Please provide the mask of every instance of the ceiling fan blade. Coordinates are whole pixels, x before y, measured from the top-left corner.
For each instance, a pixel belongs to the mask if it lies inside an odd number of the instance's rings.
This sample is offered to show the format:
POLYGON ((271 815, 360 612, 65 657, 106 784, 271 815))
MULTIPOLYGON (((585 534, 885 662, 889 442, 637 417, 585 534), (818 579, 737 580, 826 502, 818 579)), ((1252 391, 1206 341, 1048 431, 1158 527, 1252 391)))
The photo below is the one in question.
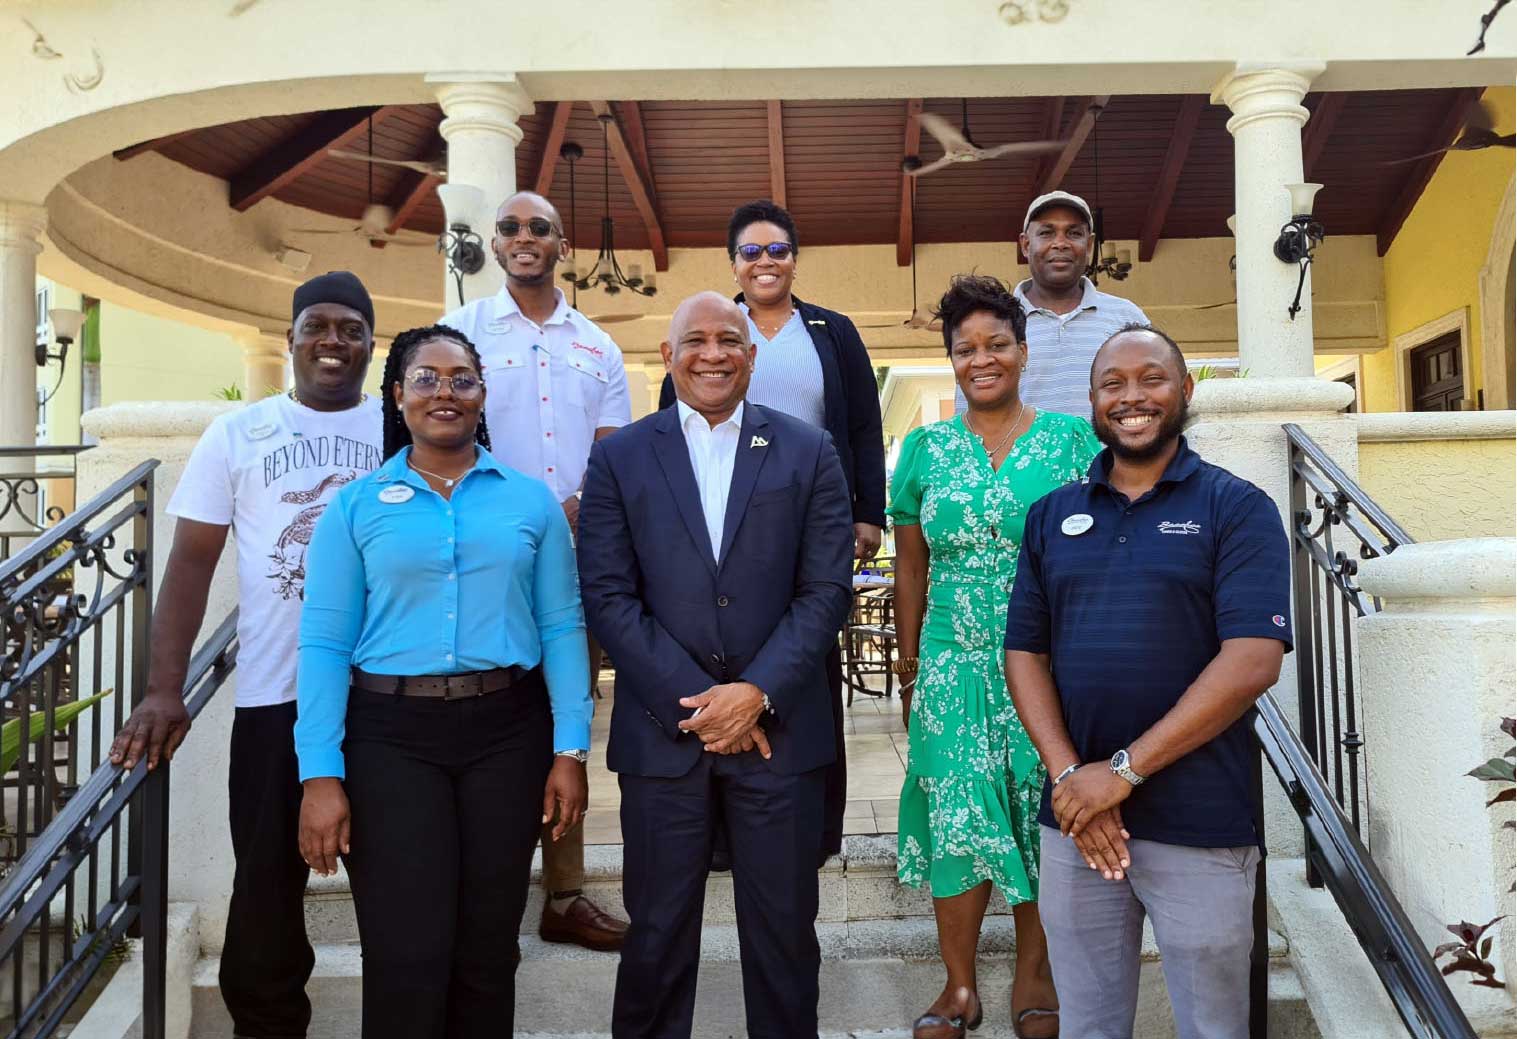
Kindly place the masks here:
POLYGON ((613 313, 593 316, 589 319, 597 324, 622 323, 639 320, 646 315, 641 314, 628 312, 629 313, 613 313))
POLYGON ((1211 310, 1233 305, 1237 303, 1236 298, 1228 301, 1204 305, 1200 305, 1189 308, 1198 311, 1211 310))
POLYGON ((436 249, 436 241, 419 241, 412 239, 406 239, 388 235, 365 236, 372 243, 379 243, 401 247, 425 247, 431 249, 436 249))
POLYGON ((1044 140, 1040 141, 1014 142, 979 149, 979 158, 988 159, 1010 154, 1037 154, 1058 151, 1064 147, 1066 142, 1058 140, 1044 140))
POLYGON ((426 175, 446 177, 446 169, 439 164, 422 160, 404 160, 375 157, 339 149, 328 149, 327 154, 331 157, 407 169, 426 175))
POLYGON ((323 235, 347 235, 357 233, 362 231, 362 227, 355 227, 350 229, 342 230, 305 228, 290 229, 289 233, 300 234, 323 235))
POLYGON ((915 177, 919 177, 953 164, 954 160, 950 156, 946 155, 931 163, 917 168, 908 172, 906 176, 915 177))
POLYGON ((1430 151, 1407 157, 1391 160, 1384 160, 1379 165, 1397 165, 1417 161, 1447 152, 1449 148, 1443 148, 1430 151))
POLYGON ((946 153, 971 150, 974 146, 966 139, 959 129, 955 127, 942 117, 930 112, 923 112, 918 117, 921 124, 938 142, 946 153))

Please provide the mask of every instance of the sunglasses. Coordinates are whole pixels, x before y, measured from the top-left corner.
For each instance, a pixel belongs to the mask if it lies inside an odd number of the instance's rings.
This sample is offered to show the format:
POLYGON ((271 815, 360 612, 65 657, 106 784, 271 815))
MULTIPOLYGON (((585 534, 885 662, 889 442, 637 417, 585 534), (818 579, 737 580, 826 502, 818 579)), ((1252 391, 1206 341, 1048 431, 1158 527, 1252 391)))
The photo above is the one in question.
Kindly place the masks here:
POLYGON ((482 378, 472 373, 461 373, 450 376, 443 376, 430 368, 421 368, 407 375, 406 381, 417 395, 423 398, 431 398, 435 396, 444 382, 448 382, 453 398, 460 400, 472 400, 478 398, 483 388, 482 378))
POLYGON ((518 235, 524 225, 532 236, 541 240, 560 232, 548 219, 540 217, 532 217, 524 223, 514 218, 508 218, 497 222, 496 227, 497 233, 503 238, 513 238, 518 235))
POLYGON ((759 259, 766 252, 773 260, 782 261, 793 254, 793 246, 787 242, 772 242, 762 246, 750 243, 738 246, 735 251, 745 262, 753 262, 759 259))

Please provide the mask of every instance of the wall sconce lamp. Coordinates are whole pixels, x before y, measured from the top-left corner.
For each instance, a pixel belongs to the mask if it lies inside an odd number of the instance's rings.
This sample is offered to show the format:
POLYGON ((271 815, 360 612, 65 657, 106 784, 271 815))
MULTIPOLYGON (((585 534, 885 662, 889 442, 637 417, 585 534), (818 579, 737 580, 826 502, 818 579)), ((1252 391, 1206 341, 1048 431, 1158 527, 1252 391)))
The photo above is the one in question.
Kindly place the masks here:
POLYGON ((1301 309, 1301 298, 1308 269, 1313 261, 1314 251, 1325 238, 1325 229, 1312 215, 1314 197, 1323 185, 1314 183, 1297 183, 1284 186, 1290 195, 1292 218, 1281 229, 1273 248, 1277 258, 1286 264, 1299 264, 1300 272, 1296 294, 1287 311, 1292 322, 1301 309))
POLYGON ((438 185, 437 193, 444 208, 448 229, 438 237, 438 251, 447 257, 448 272, 454 277, 458 292, 459 300, 463 301, 463 276, 477 274, 485 266, 486 256, 482 238, 470 227, 470 217, 478 213, 484 204, 483 191, 471 185, 452 183, 438 185))
POLYGON ((77 340, 86 317, 81 311, 67 308, 56 308, 49 311, 49 320, 52 326, 54 338, 59 348, 57 353, 49 353, 46 343, 37 344, 35 348, 35 360, 39 367, 45 366, 50 360, 56 360, 59 364, 58 380, 50 393, 44 398, 43 403, 50 401, 57 392, 62 383, 69 347, 77 340))

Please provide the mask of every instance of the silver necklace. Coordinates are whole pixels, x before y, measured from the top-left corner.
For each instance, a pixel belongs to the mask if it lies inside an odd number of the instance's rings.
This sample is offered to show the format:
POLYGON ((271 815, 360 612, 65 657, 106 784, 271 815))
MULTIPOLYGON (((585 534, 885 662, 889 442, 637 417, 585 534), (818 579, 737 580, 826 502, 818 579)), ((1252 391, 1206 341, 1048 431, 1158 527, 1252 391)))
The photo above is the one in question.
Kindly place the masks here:
POLYGON ((443 482, 445 488, 452 488, 458 479, 461 479, 463 474, 453 478, 449 478, 422 468, 418 466, 408 457, 407 462, 410 468, 422 474, 443 482))
MULTIPOLYGON (((1013 422, 996 446, 992 449, 987 449, 987 456, 991 459, 1004 448, 1019 425, 1025 411, 1026 405, 1023 401, 1013 422)), ((969 412, 965 411, 964 421, 966 428, 980 438, 983 446, 988 443, 984 435, 974 430, 969 421, 969 412)))
POLYGON ((755 325, 766 338, 770 338, 786 325, 794 313, 793 305, 791 309, 787 314, 784 319, 772 326, 767 326, 759 322, 755 318, 755 325))

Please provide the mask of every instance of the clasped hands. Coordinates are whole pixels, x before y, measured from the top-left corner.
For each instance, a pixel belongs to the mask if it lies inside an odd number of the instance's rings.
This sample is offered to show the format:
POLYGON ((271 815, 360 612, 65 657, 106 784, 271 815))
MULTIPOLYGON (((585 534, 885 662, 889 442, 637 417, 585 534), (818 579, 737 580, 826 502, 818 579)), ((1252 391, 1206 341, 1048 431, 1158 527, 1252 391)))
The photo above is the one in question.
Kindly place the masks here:
POLYGON ((1071 838, 1089 866, 1100 871, 1107 880, 1121 880, 1130 864, 1130 856, 1126 842, 1131 836, 1122 824, 1119 804, 1132 794, 1133 787, 1110 769, 1104 761, 1082 766, 1053 787, 1051 807, 1061 833, 1071 838))
POLYGON ((771 749, 765 732, 757 723, 763 712, 764 692, 751 683, 739 681, 714 686, 699 694, 681 698, 679 702, 682 707, 695 709, 696 713, 678 723, 679 729, 692 733, 701 740, 706 751, 726 755, 742 753, 756 748, 765 759, 771 758, 771 749))

